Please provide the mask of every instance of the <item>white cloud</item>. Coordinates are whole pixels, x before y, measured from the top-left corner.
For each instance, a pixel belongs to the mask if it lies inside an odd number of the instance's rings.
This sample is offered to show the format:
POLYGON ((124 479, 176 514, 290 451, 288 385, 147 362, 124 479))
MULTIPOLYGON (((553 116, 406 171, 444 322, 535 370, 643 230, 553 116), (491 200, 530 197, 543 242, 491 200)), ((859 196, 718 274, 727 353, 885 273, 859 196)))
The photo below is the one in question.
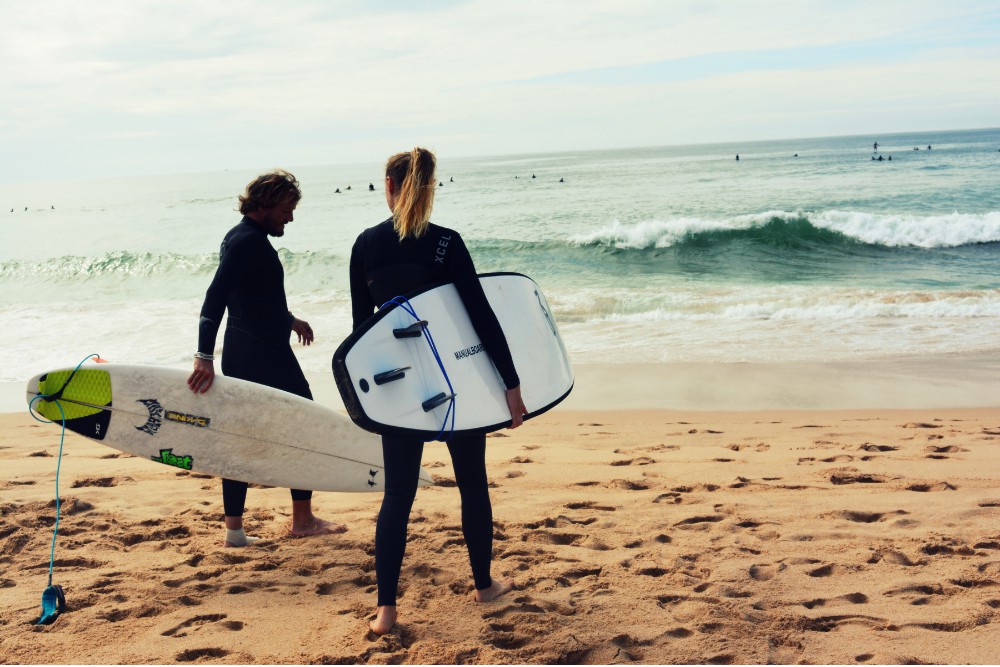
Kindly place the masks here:
POLYGON ((832 111, 841 119, 837 131, 887 131, 867 125, 889 118, 886 105, 905 105, 900 122, 974 123, 999 107, 1000 95, 983 82, 996 75, 997 49, 1000 15, 991 2, 803 1, 710 2, 680 1, 498 3, 488 0, 420 5, 397 3, 386 9, 352 2, 240 3, 124 1, 92 3, 46 0, 4 5, 0 37, 0 84, 6 102, 0 110, 0 150, 29 153, 37 143, 68 152, 60 164, 79 169, 88 158, 71 147, 101 139, 103 151, 132 171, 216 168, 240 160, 281 162, 325 161, 324 154, 357 160, 391 142, 439 141, 439 147, 460 154, 601 147, 644 142, 708 141, 717 136, 772 137, 784 127, 795 133, 824 134, 832 111), (693 80, 674 83, 656 80, 628 85, 567 83, 546 77, 641 66, 677 60, 693 80), (852 55, 850 61, 806 69, 753 69, 754 54, 783 54, 852 55), (729 72, 713 58, 725 54, 729 65, 743 62, 749 71, 729 72), (135 151, 134 138, 161 141, 156 150, 135 151), (194 155, 208 163, 184 165, 194 155))

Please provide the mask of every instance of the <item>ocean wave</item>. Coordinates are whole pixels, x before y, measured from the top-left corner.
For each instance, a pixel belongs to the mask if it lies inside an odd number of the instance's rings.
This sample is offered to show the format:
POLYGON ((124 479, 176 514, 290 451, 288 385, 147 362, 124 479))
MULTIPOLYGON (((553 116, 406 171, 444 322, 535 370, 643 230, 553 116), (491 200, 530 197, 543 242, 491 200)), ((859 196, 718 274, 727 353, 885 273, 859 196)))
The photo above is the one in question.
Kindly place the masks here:
POLYGON ((832 210, 816 212, 771 211, 725 219, 707 219, 695 217, 679 217, 666 220, 651 220, 629 225, 614 221, 611 225, 593 232, 570 237, 568 242, 581 246, 602 246, 628 250, 690 246, 708 246, 722 242, 744 241, 782 246, 804 244, 847 247, 860 244, 888 248, 912 247, 925 249, 954 247, 1000 242, 1000 212, 922 216, 905 214, 884 214, 832 210))
POLYGON ((145 277, 176 272, 193 273, 203 273, 214 269, 217 259, 214 255, 191 256, 169 253, 165 254, 119 251, 94 257, 68 256, 47 259, 43 261, 32 261, 14 260, 0 263, 0 280, 34 280, 51 281, 92 279, 104 276, 127 277, 145 277))
MULTIPOLYGON (((120 251, 116 251, 97 256, 67 256, 51 258, 41 261, 12 260, 0 263, 0 280, 7 281, 29 280, 60 281, 92 280, 104 277, 136 277, 143 278, 172 275, 212 275, 218 266, 218 255, 214 253, 197 255, 120 251)), ((338 255, 314 251, 296 252, 281 248, 278 253, 287 274, 313 269, 317 267, 343 265, 344 261, 338 255)))

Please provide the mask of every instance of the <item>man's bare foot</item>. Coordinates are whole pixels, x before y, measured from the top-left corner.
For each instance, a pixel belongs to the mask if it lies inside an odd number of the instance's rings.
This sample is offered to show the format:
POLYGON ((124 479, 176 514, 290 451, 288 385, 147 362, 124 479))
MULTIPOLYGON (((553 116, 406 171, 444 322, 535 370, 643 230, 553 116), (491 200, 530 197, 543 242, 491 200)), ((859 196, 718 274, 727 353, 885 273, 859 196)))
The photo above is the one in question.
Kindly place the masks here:
POLYGON ((397 610, 395 605, 391 606, 387 605, 378 607, 375 619, 369 622, 369 628, 375 635, 380 636, 387 634, 392 630, 395 625, 397 618, 397 610))
POLYGON ((261 538, 247 536, 242 528, 237 530, 227 529, 226 539, 224 542, 223 546, 229 548, 235 548, 247 546, 259 541, 261 538))
POLYGON ((313 517, 310 520, 299 523, 293 522, 290 527, 289 532, 291 536, 298 537, 343 533, 347 531, 346 526, 313 517))
POLYGON ((489 602, 496 599, 512 589, 512 584, 506 581, 494 579, 489 588, 475 591, 474 595, 476 602, 482 603, 489 602))

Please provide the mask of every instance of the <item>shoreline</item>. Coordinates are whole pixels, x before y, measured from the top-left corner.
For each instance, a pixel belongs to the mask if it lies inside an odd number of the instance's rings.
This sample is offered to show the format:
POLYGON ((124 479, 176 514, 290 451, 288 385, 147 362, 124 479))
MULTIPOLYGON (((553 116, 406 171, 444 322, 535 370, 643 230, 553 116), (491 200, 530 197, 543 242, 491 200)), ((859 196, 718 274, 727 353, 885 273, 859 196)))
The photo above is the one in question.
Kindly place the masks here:
MULTIPOLYGON (((949 356, 844 362, 591 364, 574 365, 576 380, 572 392, 555 410, 674 410, 709 411, 886 409, 975 408, 1000 407, 1000 356, 949 356)), ((316 402, 342 412, 343 404, 331 373, 306 372, 316 402)), ((23 382, 0 382, 0 415, 26 411, 23 382)))

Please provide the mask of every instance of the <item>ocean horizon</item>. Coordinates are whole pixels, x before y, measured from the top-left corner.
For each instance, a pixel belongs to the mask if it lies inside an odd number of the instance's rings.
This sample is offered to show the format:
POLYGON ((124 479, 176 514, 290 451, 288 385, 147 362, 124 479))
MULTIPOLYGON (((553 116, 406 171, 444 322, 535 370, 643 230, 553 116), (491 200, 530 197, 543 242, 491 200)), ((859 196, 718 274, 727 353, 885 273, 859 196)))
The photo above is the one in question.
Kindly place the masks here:
MULTIPOLYGON (((852 362, 996 354, 1000 307, 1000 129, 988 129, 467 158, 439 155, 434 221, 461 232, 481 272, 514 271, 530 275, 545 291, 575 364, 852 362)), ((4 185, 0 190, 0 214, 6 217, 0 241, 0 343, 8 362, 0 371, 0 382, 18 382, 49 368, 74 364, 93 352, 115 361, 188 367, 196 343, 198 311, 216 266, 219 241, 239 219, 236 197, 261 169, 4 185)), ((289 307, 314 327, 316 344, 294 348, 306 372, 329 373, 331 355, 351 329, 347 272, 351 245, 360 231, 389 217, 382 191, 382 158, 367 164, 288 167, 300 179, 304 196, 284 237, 271 239, 283 259, 289 307)))

